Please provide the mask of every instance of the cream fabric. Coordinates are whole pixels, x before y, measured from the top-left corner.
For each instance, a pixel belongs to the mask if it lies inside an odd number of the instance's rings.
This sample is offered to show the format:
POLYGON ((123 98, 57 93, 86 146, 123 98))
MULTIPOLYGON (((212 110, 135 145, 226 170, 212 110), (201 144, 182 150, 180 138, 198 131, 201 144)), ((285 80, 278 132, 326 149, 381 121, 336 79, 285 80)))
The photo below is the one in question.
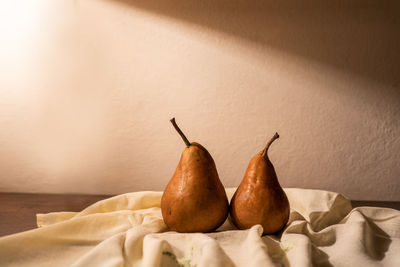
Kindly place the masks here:
MULTIPOLYGON (((366 207, 351 209, 350 201, 336 193, 316 190, 294 189, 285 189, 291 205, 291 211, 289 223, 280 236, 261 236, 262 230, 261 226, 257 225, 248 230, 236 230, 228 221, 215 232, 207 234, 184 234, 168 231, 163 222, 160 210, 161 192, 137 192, 120 195, 95 203, 79 213, 63 212, 37 215, 38 229, 20 233, 0 238, 0 266, 53 266, 96 267, 109 266, 195 266, 199 267, 226 266, 298 266, 400 266, 400 212, 394 209, 366 207)), ((227 191, 229 197, 233 195, 234 189, 230 187, 227 191)))

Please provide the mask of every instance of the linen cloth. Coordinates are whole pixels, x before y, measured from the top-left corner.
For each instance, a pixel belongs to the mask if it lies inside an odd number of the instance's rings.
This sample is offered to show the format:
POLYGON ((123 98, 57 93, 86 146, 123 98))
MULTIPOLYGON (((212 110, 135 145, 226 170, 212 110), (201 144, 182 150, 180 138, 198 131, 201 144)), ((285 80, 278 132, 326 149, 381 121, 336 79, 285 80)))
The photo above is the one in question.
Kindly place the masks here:
MULTIPOLYGON (((169 231, 163 222, 160 207, 162 192, 137 192, 120 195, 100 201, 79 212, 59 212, 37 215, 37 229, 11 235, 0 238, 0 266, 22 266, 26 267, 67 266, 81 267, 94 266, 141 266, 145 267, 160 266, 195 266, 200 267, 229 266, 300 266, 400 266, 400 211, 387 208, 364 207, 352 209, 350 201, 338 193, 316 190, 285 188, 291 207, 291 211, 288 225, 279 234, 262 236, 262 228, 258 224, 247 230, 238 230, 227 220, 216 232, 205 234, 200 233, 184 234, 169 231)), ((233 195, 235 188, 226 189, 229 199, 233 195)))

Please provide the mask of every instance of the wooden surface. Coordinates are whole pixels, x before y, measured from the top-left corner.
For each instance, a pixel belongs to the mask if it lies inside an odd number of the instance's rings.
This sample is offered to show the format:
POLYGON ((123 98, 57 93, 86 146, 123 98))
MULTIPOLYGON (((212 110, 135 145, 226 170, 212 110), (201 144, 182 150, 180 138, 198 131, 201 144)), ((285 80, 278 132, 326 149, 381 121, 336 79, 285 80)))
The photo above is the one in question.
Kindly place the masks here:
POLYGON ((0 236, 11 234, 36 228, 36 213, 46 213, 58 211, 81 211, 86 207, 100 200, 111 197, 107 195, 77 195, 45 194, 31 194, 9 193, 0 193, 0 236))
MULTIPOLYGON (((80 211, 86 207, 100 200, 110 197, 109 195, 61 195, 39 194, 0 193, 0 236, 3 236, 36 228, 36 213, 45 213, 59 211, 80 211)), ((388 207, 400 210, 400 202, 359 201, 352 201, 353 207, 365 206, 388 207)))

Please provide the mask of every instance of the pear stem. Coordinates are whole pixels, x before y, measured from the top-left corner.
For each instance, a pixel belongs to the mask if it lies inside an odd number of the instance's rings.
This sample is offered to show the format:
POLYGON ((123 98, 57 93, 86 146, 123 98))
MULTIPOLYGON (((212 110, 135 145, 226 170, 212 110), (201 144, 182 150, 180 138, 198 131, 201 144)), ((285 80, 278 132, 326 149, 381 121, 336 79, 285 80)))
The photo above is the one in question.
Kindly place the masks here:
POLYGON ((274 136, 270 139, 262 151, 262 155, 264 158, 267 157, 267 153, 270 146, 275 140, 279 138, 279 134, 276 132, 274 136))
POLYGON ((175 129, 179 134, 185 143, 187 147, 191 147, 189 146, 191 145, 189 141, 181 130, 178 126, 175 121, 175 118, 173 118, 170 120, 175 129))

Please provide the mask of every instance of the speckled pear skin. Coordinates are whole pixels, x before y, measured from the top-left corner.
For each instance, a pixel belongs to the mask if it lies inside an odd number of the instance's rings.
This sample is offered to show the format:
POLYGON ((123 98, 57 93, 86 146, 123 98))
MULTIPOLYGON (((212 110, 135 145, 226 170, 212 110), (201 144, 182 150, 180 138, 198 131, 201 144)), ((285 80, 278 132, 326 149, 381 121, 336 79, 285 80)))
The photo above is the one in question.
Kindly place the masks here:
POLYGON ((260 151, 251 159, 243 179, 233 196, 230 203, 230 213, 232 222, 240 229, 248 229, 257 224, 261 224, 263 228, 263 234, 272 234, 277 232, 285 226, 289 219, 290 209, 288 198, 279 183, 277 177, 274 167, 266 155, 264 157, 260 151))
POLYGON ((184 233, 199 232, 210 232, 216 229, 226 220, 229 210, 229 204, 225 190, 219 178, 214 160, 206 149, 198 143, 193 142, 190 146, 185 148, 182 154, 178 165, 174 174, 164 190, 161 201, 161 210, 164 221, 170 230, 184 233))

